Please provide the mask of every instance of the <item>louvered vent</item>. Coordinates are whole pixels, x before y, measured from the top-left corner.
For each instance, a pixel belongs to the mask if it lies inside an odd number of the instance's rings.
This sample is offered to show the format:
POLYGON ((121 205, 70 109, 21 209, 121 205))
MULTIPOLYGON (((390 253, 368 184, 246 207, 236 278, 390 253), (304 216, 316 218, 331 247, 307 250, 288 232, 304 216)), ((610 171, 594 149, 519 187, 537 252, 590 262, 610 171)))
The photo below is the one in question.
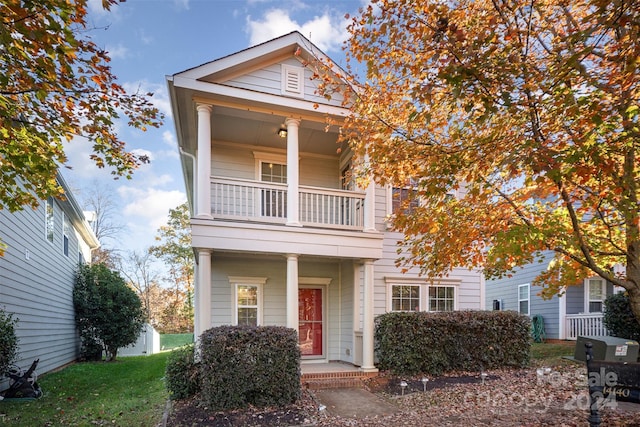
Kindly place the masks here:
POLYGON ((304 91, 303 76, 304 70, 302 67, 298 67, 285 64, 282 64, 282 93, 285 95, 300 97, 304 96, 304 91))

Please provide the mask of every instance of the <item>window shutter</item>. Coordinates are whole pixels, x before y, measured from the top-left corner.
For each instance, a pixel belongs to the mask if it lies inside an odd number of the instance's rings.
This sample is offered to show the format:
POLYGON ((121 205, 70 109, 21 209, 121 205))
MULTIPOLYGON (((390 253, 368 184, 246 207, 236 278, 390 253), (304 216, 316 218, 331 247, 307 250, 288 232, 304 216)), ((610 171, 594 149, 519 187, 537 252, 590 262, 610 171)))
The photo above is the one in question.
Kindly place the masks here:
POLYGON ((300 97, 304 96, 304 90, 303 77, 304 69, 301 67, 297 67, 285 64, 282 64, 282 93, 285 95, 300 97))

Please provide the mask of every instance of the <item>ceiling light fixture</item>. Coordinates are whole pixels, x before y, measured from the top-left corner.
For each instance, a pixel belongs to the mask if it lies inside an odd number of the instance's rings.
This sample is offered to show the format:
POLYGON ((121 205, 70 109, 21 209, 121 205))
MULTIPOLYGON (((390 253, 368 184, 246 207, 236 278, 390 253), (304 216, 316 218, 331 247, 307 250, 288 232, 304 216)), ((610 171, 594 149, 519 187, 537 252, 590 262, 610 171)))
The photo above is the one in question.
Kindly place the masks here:
POLYGON ((283 125, 282 124, 277 133, 281 138, 286 138, 288 132, 285 126, 283 125))

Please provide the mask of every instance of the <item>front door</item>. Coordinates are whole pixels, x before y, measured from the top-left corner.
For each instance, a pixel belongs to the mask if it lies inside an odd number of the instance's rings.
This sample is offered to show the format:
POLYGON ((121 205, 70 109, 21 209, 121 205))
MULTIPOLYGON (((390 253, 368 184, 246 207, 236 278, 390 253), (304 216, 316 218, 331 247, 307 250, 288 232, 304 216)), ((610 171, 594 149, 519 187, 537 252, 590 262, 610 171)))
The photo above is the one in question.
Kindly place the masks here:
POLYGON ((299 311, 299 343, 302 356, 323 357, 323 288, 300 288, 298 301, 299 311))

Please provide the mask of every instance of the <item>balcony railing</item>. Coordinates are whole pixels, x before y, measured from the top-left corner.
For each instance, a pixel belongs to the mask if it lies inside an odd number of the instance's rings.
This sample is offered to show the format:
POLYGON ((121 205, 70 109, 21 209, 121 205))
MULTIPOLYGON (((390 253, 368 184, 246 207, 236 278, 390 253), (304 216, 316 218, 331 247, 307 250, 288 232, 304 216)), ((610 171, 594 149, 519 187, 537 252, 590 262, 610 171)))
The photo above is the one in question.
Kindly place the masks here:
POLYGON ((603 323, 603 313, 588 313, 586 314, 577 314, 565 315, 566 323, 567 339, 576 340, 578 336, 607 336, 608 333, 603 323))
MULTIPOLYGON (((280 223, 285 223, 287 219, 287 185, 247 180, 214 177, 211 181, 211 192, 212 214, 214 218, 244 221, 254 221, 280 223)), ((364 222, 364 193, 360 192, 328 189, 314 187, 300 186, 299 193, 298 209, 300 222, 304 225, 345 229, 362 229, 364 222)))

